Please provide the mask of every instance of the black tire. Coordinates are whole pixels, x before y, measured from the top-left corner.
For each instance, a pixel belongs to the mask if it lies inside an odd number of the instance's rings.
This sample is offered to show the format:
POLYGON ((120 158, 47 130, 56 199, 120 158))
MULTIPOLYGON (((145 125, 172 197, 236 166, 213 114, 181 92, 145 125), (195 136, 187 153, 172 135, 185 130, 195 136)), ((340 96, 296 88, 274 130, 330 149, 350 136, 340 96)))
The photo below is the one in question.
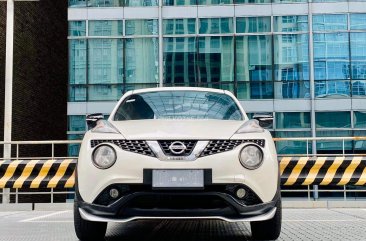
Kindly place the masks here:
POLYGON ((107 223, 105 222, 95 222, 84 220, 81 216, 79 211, 79 207, 76 200, 75 200, 74 205, 74 226, 77 237, 82 241, 99 241, 104 240, 105 235, 107 227, 107 223))
POLYGON ((275 240, 279 237, 281 232, 282 214, 282 209, 281 200, 278 200, 276 205, 277 209, 275 215, 272 219, 264 221, 251 222, 250 225, 251 226, 252 238, 254 240, 275 240))

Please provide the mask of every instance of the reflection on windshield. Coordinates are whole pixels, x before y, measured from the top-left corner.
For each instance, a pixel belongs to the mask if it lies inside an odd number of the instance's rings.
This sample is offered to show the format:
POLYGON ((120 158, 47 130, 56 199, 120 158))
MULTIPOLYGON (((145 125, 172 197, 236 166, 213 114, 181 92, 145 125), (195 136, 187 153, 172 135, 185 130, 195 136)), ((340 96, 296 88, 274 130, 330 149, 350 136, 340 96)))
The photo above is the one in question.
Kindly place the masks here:
POLYGON ((114 117, 115 121, 124 120, 160 119, 207 119, 230 120, 243 120, 242 113, 234 101, 230 96, 223 94, 211 92, 197 91, 161 91, 159 92, 151 92, 131 95, 121 103, 114 117))

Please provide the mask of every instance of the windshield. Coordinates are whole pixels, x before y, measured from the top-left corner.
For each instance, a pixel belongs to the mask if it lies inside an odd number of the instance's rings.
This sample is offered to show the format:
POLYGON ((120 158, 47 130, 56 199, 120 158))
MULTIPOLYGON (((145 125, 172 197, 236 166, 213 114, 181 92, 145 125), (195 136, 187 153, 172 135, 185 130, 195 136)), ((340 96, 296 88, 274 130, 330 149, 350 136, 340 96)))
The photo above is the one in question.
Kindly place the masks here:
POLYGON ((228 95, 219 93, 200 91, 160 91, 158 92, 150 92, 138 94, 133 94, 125 99, 118 108, 114 117, 114 121, 129 120, 158 119, 205 119, 228 120, 244 120, 241 112, 234 100, 228 95))

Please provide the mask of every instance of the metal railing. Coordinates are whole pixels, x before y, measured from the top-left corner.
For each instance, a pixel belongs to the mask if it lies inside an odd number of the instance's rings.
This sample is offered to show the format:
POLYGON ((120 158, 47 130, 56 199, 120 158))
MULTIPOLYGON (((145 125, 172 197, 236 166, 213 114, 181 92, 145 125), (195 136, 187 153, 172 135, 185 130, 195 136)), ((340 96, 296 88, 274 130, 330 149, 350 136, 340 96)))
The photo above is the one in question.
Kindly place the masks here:
MULTIPOLYGON (((15 146, 15 155, 10 158, 12 160, 31 160, 38 159, 42 160, 47 159, 57 159, 76 158, 78 157, 62 156, 55 156, 55 146, 60 145, 81 144, 81 140, 54 140, 52 141, 22 141, 0 142, 0 145, 10 145, 15 146), (22 146, 28 146, 31 145, 45 145, 50 147, 50 156, 37 157, 21 156, 20 151, 22 146)), ((366 152, 359 154, 347 154, 345 149, 347 141, 366 141, 366 137, 318 137, 314 138, 310 137, 305 138, 274 138, 274 142, 292 141, 306 142, 306 153, 302 154, 282 154, 278 157, 287 156, 330 156, 341 155, 339 154, 319 154, 315 155, 311 154, 309 146, 312 141, 342 141, 342 155, 347 156, 366 156, 366 152)), ((366 193, 366 189, 351 190, 343 186, 343 189, 338 189, 334 190, 330 189, 313 189, 309 186, 303 186, 307 189, 285 189, 280 191, 283 193, 306 193, 307 200, 312 200, 312 194, 315 190, 320 193, 343 193, 343 200, 347 200, 347 193, 366 193)), ((37 191, 33 192, 29 191, 23 191, 16 188, 11 191, 6 193, 6 195, 11 195, 15 196, 14 201, 17 204, 19 200, 19 196, 24 195, 49 195, 51 204, 55 202, 55 195, 68 195, 70 196, 74 194, 74 190, 55 190, 53 187, 44 191, 37 191)), ((0 195, 1 196, 5 195, 3 188, 0 195)), ((0 160, 4 160, 4 158, 0 158, 0 160)))
POLYGON ((366 136, 359 136, 355 137, 312 137, 290 138, 274 138, 272 139, 276 142, 291 141, 306 142, 306 153, 302 154, 280 154, 277 156, 336 156, 340 154, 319 154, 313 155, 315 154, 310 153, 310 147, 309 147, 312 142, 325 141, 325 142, 336 141, 341 141, 342 143, 342 153, 340 153, 344 156, 366 156, 366 151, 365 149, 365 153, 359 154, 347 154, 346 151, 346 145, 345 145, 347 141, 366 141, 366 136))

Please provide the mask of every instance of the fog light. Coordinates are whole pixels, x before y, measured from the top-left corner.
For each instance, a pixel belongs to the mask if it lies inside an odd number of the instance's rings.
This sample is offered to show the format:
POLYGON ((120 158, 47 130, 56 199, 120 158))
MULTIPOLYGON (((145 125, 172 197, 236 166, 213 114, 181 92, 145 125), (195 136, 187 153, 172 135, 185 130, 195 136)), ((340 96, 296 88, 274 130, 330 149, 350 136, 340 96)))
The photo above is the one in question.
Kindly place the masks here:
POLYGON ((113 188, 109 190, 111 191, 109 193, 111 197, 115 199, 116 198, 119 196, 119 191, 117 189, 113 188))
POLYGON ((236 192, 236 196, 241 199, 245 197, 246 193, 246 190, 243 188, 239 188, 236 192))

